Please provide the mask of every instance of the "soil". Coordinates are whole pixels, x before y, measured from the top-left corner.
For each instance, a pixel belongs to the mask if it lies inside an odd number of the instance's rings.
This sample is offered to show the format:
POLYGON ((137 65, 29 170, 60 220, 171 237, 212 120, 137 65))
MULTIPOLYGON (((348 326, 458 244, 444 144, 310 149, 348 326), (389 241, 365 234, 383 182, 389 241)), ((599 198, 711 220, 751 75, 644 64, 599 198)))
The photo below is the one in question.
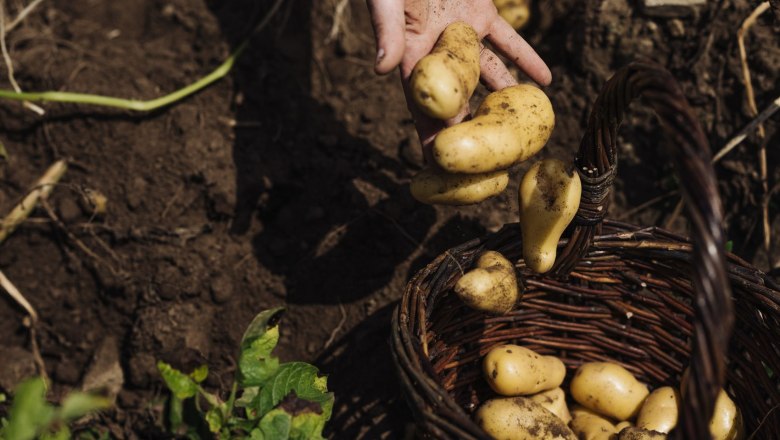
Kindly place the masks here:
MULTIPOLYGON (((328 434, 334 438, 400 438, 412 431, 412 418, 400 396, 387 340, 392 309, 412 274, 445 249, 515 221, 517 204, 512 190, 475 208, 429 207, 414 201, 407 190, 409 178, 423 165, 419 145, 396 75, 375 76, 373 37, 365 1, 350 0, 336 37, 329 38, 336 2, 288 1, 252 42, 228 77, 176 105, 148 114, 69 104, 43 104, 47 114, 39 116, 16 102, 0 102, 1 137, 9 157, 0 163, 0 213, 7 213, 51 162, 66 157, 71 167, 48 201, 52 213, 40 209, 0 246, 0 267, 41 315, 36 332, 55 400, 105 369, 120 386, 116 408, 89 423, 117 438, 168 438, 162 426, 164 391, 154 364, 159 358, 186 370, 206 362, 212 372, 206 386, 226 390, 235 370, 237 342, 257 311, 286 304, 278 353, 283 360, 310 360, 326 373, 338 400, 328 434), (108 212, 96 215, 87 200, 91 190, 108 197, 108 212)), ((551 67, 555 81, 546 90, 556 110, 557 128, 542 156, 572 159, 592 101, 609 74, 634 58, 648 57, 665 65, 679 78, 716 151, 750 119, 741 73, 735 33, 756 2, 715 0, 689 14, 656 18, 629 0, 587 1, 534 2, 531 22, 523 33, 551 67)), ((17 80, 24 90, 66 90, 142 99, 151 99, 192 82, 220 64, 268 7, 252 1, 140 0, 129 2, 55 0, 43 3, 6 37, 17 80)), ((669 162, 659 152, 663 142, 652 114, 638 106, 621 131, 623 153, 611 216, 646 225, 666 225, 679 198, 669 162)), ((734 252, 765 270, 772 270, 780 249, 774 242, 767 257, 762 245, 759 139, 754 135, 716 166, 734 252)), ((23 310, 0 294, 0 388, 5 391, 35 370, 23 310)), ((780 52, 777 21, 770 12, 761 16, 746 42, 757 103, 761 109, 779 94, 780 52)), ((766 124, 770 185, 780 181, 777 117, 766 124)), ((776 202, 768 210, 774 232, 780 227, 776 202)), ((682 217, 669 227, 685 232, 682 217)), ((22 2, 8 2, 12 17, 22 2)), ((512 189, 527 164, 514 173, 512 189)))

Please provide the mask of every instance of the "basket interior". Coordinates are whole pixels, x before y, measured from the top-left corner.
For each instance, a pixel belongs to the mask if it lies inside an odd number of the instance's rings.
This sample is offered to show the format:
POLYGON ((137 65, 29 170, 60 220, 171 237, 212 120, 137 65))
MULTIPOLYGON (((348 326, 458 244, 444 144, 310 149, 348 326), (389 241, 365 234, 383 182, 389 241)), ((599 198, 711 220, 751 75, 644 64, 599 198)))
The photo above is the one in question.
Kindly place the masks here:
MULTIPOLYGON (((535 275, 523 266, 519 240, 488 243, 464 250, 457 258, 444 258, 440 267, 425 279, 418 280, 421 299, 412 302, 412 315, 425 316, 424 332, 418 323, 416 331, 422 353, 428 358, 434 379, 469 415, 481 402, 495 396, 481 376, 481 358, 495 345, 512 343, 561 358, 569 369, 565 389, 576 368, 583 362, 608 360, 621 364, 653 388, 668 385, 679 388, 680 377, 687 364, 693 325, 690 244, 679 236, 653 228, 638 231, 627 225, 608 223, 586 257, 567 278, 559 279, 535 275), (464 306, 451 290, 461 273, 471 267, 471 263, 484 249, 496 249, 516 264, 526 289, 517 310, 503 316, 488 316, 464 306)), ((758 438, 769 438, 760 433, 780 433, 780 411, 776 407, 780 401, 780 351, 777 346, 780 327, 777 286, 762 273, 730 254, 729 271, 735 302, 736 324, 730 350, 727 390, 742 411, 748 434, 761 427, 758 438)))

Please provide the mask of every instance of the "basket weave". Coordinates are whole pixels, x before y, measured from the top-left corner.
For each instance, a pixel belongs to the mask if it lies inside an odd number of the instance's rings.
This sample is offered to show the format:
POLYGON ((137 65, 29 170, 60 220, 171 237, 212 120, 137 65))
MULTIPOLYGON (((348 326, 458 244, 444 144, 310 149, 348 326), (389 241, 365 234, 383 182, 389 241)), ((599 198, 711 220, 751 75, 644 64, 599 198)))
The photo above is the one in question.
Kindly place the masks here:
POLYGON ((679 385, 682 371, 690 365, 691 377, 682 393, 681 421, 670 438, 709 439, 708 425, 719 389, 724 386, 742 412, 747 433, 756 433, 755 438, 780 438, 780 337, 780 286, 746 262, 726 252, 721 224, 722 214, 707 139, 674 78, 664 69, 651 63, 631 63, 608 81, 596 102, 575 162, 584 188, 579 212, 559 245, 558 259, 552 273, 540 276, 527 269, 522 259, 520 227, 516 224, 507 225, 500 231, 449 250, 413 276, 394 315, 391 342, 403 392, 422 430, 430 437, 445 439, 489 439, 469 416, 481 402, 495 396, 481 377, 481 358, 496 344, 515 343, 542 353, 560 357, 571 371, 584 362, 609 360, 621 364, 651 386, 679 385), (640 95, 656 112, 666 135, 665 154, 673 160, 691 224, 692 241, 656 227, 644 228, 604 219, 617 163, 616 131, 630 102, 640 95), (497 250, 514 262, 526 291, 516 310, 504 316, 491 316, 469 309, 451 292, 454 284, 484 250, 497 250))

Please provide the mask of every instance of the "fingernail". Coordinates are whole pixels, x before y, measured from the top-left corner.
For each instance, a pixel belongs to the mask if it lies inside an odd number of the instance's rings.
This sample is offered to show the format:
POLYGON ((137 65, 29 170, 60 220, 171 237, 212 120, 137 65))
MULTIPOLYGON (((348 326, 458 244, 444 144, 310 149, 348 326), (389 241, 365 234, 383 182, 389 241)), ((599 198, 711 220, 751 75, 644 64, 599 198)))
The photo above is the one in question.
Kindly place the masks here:
POLYGON ((385 55, 385 50, 382 48, 380 48, 377 53, 376 60, 376 64, 378 64, 381 62, 385 55))

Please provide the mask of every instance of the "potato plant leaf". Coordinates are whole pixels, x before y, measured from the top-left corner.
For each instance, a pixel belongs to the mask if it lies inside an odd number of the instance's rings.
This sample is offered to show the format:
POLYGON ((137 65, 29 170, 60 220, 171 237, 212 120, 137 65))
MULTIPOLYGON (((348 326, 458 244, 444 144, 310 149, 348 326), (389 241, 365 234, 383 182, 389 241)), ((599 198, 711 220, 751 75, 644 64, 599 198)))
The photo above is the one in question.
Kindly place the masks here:
POLYGON ((209 430, 213 433, 218 433, 222 429, 224 421, 222 415, 222 409, 218 407, 211 407, 206 413, 204 417, 209 426, 209 430))
POLYGON ((330 418, 333 405, 333 394, 327 392, 327 378, 319 376, 319 371, 315 366, 302 362, 292 362, 281 365, 276 374, 270 379, 266 383, 252 403, 251 408, 256 410, 259 415, 264 415, 281 403, 283 399, 293 392, 297 399, 302 399, 319 405, 319 412, 310 408, 308 412, 318 412, 324 421, 330 418))
POLYGON ((22 382, 17 388, 14 396, 13 403, 9 411, 8 423, 0 433, 0 439, 31 440, 45 427, 50 423, 54 415, 54 408, 45 401, 45 385, 42 378, 34 378, 22 382))
POLYGON ((190 372, 190 377, 197 383, 201 383, 207 378, 208 374, 208 366, 204 364, 195 369, 191 374, 190 372))
POLYGON ((157 367, 167 386, 176 397, 180 399, 184 399, 192 397, 196 395, 199 387, 191 377, 172 367, 168 364, 162 361, 158 361, 157 367))
POLYGON ((282 410, 273 410, 265 415, 260 421, 258 426, 262 435, 261 439, 268 440, 284 440, 289 439, 292 420, 291 416, 282 410))
POLYGON ((77 419, 92 412, 107 408, 111 406, 111 401, 105 397, 87 393, 74 392, 70 394, 65 398, 59 411, 59 419, 66 422, 77 419))
POLYGON ((260 386, 273 375, 279 367, 279 359, 271 355, 278 342, 279 336, 278 321, 284 309, 280 308, 275 308, 260 313, 253 319, 242 338, 239 357, 239 384, 243 387, 260 386))

